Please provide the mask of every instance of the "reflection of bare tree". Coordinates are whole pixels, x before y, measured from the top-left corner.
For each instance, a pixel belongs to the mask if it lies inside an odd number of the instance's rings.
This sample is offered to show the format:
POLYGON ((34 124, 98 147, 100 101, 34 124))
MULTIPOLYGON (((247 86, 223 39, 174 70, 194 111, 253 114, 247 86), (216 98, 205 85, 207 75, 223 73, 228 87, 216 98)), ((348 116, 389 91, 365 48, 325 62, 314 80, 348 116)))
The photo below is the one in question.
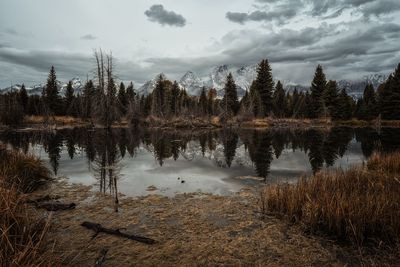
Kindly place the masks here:
POLYGON ((117 144, 116 139, 111 129, 105 129, 100 132, 96 133, 94 144, 97 151, 94 163, 95 178, 99 181, 99 186, 100 192, 104 194, 109 193, 113 197, 114 201, 114 208, 117 213, 118 211, 118 206, 119 202, 118 197, 118 184, 117 182, 120 176, 120 165, 121 155, 117 148, 117 144))

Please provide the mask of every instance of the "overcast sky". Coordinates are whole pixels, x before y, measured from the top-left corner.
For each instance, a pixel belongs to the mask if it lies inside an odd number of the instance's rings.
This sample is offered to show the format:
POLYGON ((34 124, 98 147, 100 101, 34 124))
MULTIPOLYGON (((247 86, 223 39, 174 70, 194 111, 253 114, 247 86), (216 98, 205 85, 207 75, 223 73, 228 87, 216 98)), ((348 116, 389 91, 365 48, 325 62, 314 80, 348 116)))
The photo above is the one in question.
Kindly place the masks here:
POLYGON ((223 64, 239 66, 257 63, 261 58, 269 58, 275 76, 280 79, 305 84, 309 83, 317 63, 324 66, 329 79, 354 79, 370 73, 390 73, 400 61, 400 0, 394 0, 157 0, 5 0, 0 0, 0 88, 13 83, 25 83, 29 85, 45 81, 50 67, 54 64, 59 79, 64 81, 77 76, 86 79, 86 75, 92 76, 93 62, 93 50, 97 48, 112 52, 116 60, 116 69, 119 79, 126 81, 133 80, 138 86, 162 71, 171 79, 178 79, 189 69, 201 76, 206 75, 213 67, 223 64))

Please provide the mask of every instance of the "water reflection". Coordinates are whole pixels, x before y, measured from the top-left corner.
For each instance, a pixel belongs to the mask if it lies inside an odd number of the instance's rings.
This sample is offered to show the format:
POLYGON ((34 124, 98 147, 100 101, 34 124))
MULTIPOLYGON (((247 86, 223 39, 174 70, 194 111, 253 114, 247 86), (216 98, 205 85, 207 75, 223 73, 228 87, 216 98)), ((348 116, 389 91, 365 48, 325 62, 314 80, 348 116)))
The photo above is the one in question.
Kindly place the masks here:
POLYGON ((285 128, 265 130, 236 130, 228 129, 223 130, 185 131, 181 130, 169 131, 142 129, 113 129, 109 130, 77 128, 73 129, 64 129, 52 132, 31 131, 7 132, 0 132, 0 141, 26 153, 30 151, 41 155, 45 154, 53 171, 57 175, 61 167, 63 176, 82 177, 78 172, 90 175, 96 179, 99 192, 113 196, 115 210, 118 211, 118 193, 119 189, 129 194, 130 190, 142 195, 148 183, 155 183, 171 194, 176 191, 181 192, 201 190, 223 193, 227 190, 234 190, 234 186, 226 184, 226 179, 238 176, 259 176, 268 181, 273 178, 293 178, 305 173, 315 172, 325 167, 346 167, 353 163, 359 163, 370 156, 374 150, 391 151, 400 149, 400 128, 383 128, 378 130, 371 128, 360 128, 338 127, 330 129, 291 129, 285 128), (188 185, 179 185, 178 176, 192 177, 192 183, 188 185), (81 168, 86 165, 86 172, 81 168), (123 188, 119 180, 123 180, 123 188))

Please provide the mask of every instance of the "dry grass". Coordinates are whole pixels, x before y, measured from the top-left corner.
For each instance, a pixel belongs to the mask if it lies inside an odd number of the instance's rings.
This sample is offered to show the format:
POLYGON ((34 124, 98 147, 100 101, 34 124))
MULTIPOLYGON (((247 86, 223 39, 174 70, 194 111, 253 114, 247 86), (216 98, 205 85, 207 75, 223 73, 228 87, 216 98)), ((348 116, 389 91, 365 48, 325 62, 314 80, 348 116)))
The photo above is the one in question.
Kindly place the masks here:
POLYGON ((6 187, 15 186, 16 184, 18 190, 22 192, 27 193, 31 192, 37 189, 38 187, 51 179, 50 172, 40 159, 37 158, 33 155, 29 155, 19 151, 13 151, 7 150, 4 146, 0 146, 0 176, 4 178, 0 182, 4 183, 6 187))
POLYGON ((0 187, 0 248, 0 266, 52 266, 57 265, 49 259, 51 259, 50 252, 42 249, 44 245, 44 238, 49 226, 49 219, 37 219, 28 212, 29 209, 25 203, 25 197, 17 191, 15 187, 5 188, 0 187))
POLYGON ((43 182, 50 179, 50 173, 40 160, 31 155, 26 155, 21 152, 7 150, 4 146, 0 146, 0 247, 0 266, 54 266, 51 260, 54 260, 49 251, 43 251, 45 235, 49 227, 49 219, 39 219, 26 204, 26 196, 22 193, 31 192, 38 188, 43 182))
POLYGON ((341 240, 349 241, 359 246, 370 244, 387 244, 392 245, 398 243, 400 234, 400 180, 398 175, 400 168, 400 153, 387 155, 375 154, 368 162, 367 166, 361 167, 354 167, 345 172, 340 170, 327 172, 321 172, 309 178, 301 178, 296 185, 283 184, 267 187, 261 195, 262 209, 264 213, 287 216, 291 221, 300 223, 310 232, 333 236, 341 240))
POLYGON ((59 125, 85 125, 90 123, 91 122, 87 121, 77 118, 70 116, 54 116, 48 117, 48 119, 46 122, 46 118, 47 117, 43 116, 31 115, 33 116, 25 116, 24 121, 25 124, 40 124, 49 123, 59 125))

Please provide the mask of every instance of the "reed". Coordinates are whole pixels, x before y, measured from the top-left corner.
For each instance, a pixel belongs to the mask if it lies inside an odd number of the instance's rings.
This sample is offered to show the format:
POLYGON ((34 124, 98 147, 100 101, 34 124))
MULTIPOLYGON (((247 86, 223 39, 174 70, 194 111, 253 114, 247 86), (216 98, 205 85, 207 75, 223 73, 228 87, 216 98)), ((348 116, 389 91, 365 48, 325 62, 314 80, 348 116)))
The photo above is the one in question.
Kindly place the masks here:
POLYGON ((0 266, 52 266, 53 258, 50 251, 44 251, 44 239, 49 227, 49 219, 38 219, 30 213, 26 203, 25 197, 19 192, 14 185, 8 188, 0 187, 0 262, 0 266))
POLYGON ((354 167, 346 171, 338 170, 320 172, 311 177, 303 177, 294 185, 284 184, 269 186, 261 193, 261 208, 263 213, 286 216, 291 222, 300 223, 308 232, 332 236, 342 240, 349 241, 359 246, 370 244, 394 244, 398 243, 400 234, 400 153, 386 155, 380 154, 374 154, 368 162, 366 166, 354 167))
POLYGON ((4 146, 0 146, 0 176, 4 178, 0 182, 5 183, 5 187, 16 186, 19 191, 26 193, 32 192, 40 186, 51 179, 50 171, 48 169, 43 163, 42 161, 33 155, 28 154, 18 151, 13 151, 9 150, 4 146))

